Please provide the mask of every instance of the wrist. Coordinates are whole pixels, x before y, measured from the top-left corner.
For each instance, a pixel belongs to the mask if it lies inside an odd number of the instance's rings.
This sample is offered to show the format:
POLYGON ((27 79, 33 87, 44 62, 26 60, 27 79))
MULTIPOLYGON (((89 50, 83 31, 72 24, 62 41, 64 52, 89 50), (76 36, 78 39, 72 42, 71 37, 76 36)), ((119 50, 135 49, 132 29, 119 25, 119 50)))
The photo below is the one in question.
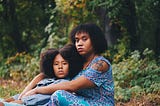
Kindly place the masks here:
POLYGON ((38 94, 39 93, 39 89, 40 87, 34 89, 35 94, 38 94))

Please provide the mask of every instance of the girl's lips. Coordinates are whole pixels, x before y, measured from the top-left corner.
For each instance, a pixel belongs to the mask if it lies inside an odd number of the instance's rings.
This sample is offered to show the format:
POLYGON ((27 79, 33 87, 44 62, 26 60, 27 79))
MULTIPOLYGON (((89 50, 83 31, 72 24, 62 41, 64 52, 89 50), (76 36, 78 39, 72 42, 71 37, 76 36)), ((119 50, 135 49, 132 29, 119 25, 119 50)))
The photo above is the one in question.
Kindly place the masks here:
POLYGON ((62 71, 58 71, 58 74, 62 75, 61 74, 63 75, 65 73, 62 71))
POLYGON ((61 73, 64 71, 60 70, 57 72, 61 73))

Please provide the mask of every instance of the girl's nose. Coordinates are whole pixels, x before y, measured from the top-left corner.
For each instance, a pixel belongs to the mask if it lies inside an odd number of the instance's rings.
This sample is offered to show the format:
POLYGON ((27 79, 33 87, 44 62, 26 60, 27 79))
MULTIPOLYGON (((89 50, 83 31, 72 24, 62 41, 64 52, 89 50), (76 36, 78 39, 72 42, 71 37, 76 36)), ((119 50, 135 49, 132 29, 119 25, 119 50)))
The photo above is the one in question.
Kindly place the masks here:
POLYGON ((62 69, 62 64, 59 64, 58 67, 60 69, 62 69))

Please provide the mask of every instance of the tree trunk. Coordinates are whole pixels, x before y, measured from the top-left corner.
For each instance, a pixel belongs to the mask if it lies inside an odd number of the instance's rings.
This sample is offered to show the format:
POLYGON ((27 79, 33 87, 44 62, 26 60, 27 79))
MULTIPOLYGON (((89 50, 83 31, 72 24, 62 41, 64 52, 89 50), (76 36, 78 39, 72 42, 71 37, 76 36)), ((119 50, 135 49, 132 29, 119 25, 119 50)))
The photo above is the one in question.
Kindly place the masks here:
POLYGON ((4 15, 3 17, 6 22, 7 24, 8 22, 8 29, 9 27, 8 32, 9 30, 8 34, 12 39, 16 47, 17 51, 17 52, 21 52, 26 50, 29 48, 25 47, 25 44, 22 40, 21 35, 19 31, 19 26, 17 18, 17 15, 15 9, 16 9, 14 0, 5 0, 3 1, 4 11, 4 15))
POLYGON ((115 37, 112 35, 111 34, 111 26, 109 25, 110 21, 109 17, 107 15, 107 10, 104 8, 97 8, 96 13, 98 15, 100 19, 98 20, 101 20, 101 24, 103 28, 102 30, 103 30, 107 41, 108 47, 112 46, 115 42, 117 40, 113 38, 115 37))
POLYGON ((131 36, 130 39, 130 46, 131 50, 135 50, 140 48, 138 48, 139 43, 137 33, 136 29, 137 31, 137 21, 136 14, 135 5, 133 0, 125 0, 125 3, 124 1, 126 8, 127 6, 126 11, 128 8, 128 10, 125 16, 124 16, 126 23, 126 27, 130 36, 131 36))
MULTIPOLYGON (((157 21, 156 24, 155 37, 155 42, 156 40, 155 44, 156 42, 155 52, 156 56, 160 56, 160 24, 159 26, 160 20, 160 2, 159 5, 158 4, 156 8, 155 6, 156 10, 155 8, 156 14, 155 13, 157 21)), ((157 59, 157 58, 156 57, 156 59, 157 59)))
POLYGON ((160 29, 159 24, 156 30, 156 34, 155 32, 156 36, 156 40, 155 38, 156 44, 156 51, 155 49, 156 56, 160 56, 160 29))

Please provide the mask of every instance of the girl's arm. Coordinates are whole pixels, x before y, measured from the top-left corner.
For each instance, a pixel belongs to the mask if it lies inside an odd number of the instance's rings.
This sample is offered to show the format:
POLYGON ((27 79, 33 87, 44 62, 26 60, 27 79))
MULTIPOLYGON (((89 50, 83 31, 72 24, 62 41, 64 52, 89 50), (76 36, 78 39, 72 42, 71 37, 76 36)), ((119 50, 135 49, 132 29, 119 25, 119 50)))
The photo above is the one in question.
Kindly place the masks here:
POLYGON ((21 99, 24 94, 34 88, 38 82, 45 78, 45 75, 42 73, 39 74, 35 77, 34 78, 25 88, 20 95, 18 99, 21 99))

